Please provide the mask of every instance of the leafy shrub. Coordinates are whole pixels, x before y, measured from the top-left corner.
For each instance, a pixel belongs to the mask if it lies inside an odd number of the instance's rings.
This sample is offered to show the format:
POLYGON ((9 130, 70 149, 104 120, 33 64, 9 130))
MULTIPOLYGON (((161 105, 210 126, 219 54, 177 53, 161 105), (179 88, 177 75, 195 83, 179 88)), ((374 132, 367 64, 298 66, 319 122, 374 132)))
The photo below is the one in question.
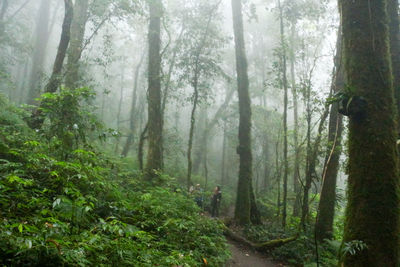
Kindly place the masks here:
POLYGON ((50 137, 49 133, 54 129, 51 123, 58 120, 52 119, 42 132, 35 132, 26 127, 22 119, 23 111, 4 103, 0 108, 0 253, 0 265, 15 266, 201 266, 204 257, 211 266, 221 266, 229 256, 225 239, 222 234, 222 227, 218 222, 199 215, 199 210, 191 199, 183 194, 173 179, 163 175, 163 184, 156 187, 143 183, 138 172, 128 169, 120 162, 100 153, 95 149, 81 142, 76 144, 68 153, 68 157, 64 157, 55 144, 62 142, 63 135, 50 137))

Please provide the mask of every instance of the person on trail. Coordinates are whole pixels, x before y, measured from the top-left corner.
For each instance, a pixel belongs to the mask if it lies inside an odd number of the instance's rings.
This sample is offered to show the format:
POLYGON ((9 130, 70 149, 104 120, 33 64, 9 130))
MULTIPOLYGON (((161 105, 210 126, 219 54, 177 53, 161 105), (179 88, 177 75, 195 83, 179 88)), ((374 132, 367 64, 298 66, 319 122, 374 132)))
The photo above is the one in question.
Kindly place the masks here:
POLYGON ((203 191, 200 185, 201 184, 196 184, 196 186, 193 192, 193 195, 196 197, 194 198, 197 205, 201 208, 203 208, 203 191))
POLYGON ((220 186, 216 186, 214 190, 214 192, 212 196, 211 203, 211 216, 214 217, 218 217, 219 215, 219 208, 222 196, 221 190, 220 186))

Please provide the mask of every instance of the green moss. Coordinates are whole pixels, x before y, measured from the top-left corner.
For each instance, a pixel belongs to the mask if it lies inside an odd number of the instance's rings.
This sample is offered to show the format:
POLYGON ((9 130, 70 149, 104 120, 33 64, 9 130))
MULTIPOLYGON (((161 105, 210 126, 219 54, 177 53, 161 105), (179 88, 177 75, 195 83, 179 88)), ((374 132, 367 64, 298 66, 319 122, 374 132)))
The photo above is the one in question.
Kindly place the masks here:
POLYGON ((355 94, 364 98, 367 103, 365 118, 360 121, 350 117, 349 132, 349 161, 348 204, 346 214, 344 241, 360 240, 367 244, 368 249, 354 255, 347 255, 344 260, 344 266, 398 266, 399 235, 399 183, 397 165, 395 109, 393 95, 391 68, 389 53, 389 49, 386 6, 384 1, 364 1, 360 0, 350 1, 341 0, 345 56, 345 64, 349 86, 355 89, 355 94))

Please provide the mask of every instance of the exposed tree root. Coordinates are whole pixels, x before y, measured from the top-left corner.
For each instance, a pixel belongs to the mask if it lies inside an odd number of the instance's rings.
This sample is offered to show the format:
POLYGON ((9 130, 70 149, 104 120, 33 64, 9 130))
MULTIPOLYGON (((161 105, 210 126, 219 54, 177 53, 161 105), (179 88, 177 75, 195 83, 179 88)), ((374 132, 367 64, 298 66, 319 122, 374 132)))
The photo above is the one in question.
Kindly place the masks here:
POLYGON ((261 243, 254 243, 241 236, 233 231, 228 227, 225 227, 224 232, 225 235, 231 239, 247 246, 256 250, 258 250, 262 251, 274 249, 281 246, 291 242, 297 239, 298 235, 288 238, 276 239, 261 243))

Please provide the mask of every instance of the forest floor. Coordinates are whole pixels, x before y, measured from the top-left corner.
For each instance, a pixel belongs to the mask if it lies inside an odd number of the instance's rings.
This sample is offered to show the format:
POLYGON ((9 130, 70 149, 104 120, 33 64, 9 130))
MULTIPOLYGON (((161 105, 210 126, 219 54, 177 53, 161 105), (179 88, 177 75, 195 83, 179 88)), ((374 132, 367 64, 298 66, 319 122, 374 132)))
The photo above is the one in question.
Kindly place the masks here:
POLYGON ((270 267, 285 266, 283 265, 274 263, 265 255, 258 252, 252 250, 232 240, 227 239, 231 248, 232 258, 227 264, 226 267, 270 267))

